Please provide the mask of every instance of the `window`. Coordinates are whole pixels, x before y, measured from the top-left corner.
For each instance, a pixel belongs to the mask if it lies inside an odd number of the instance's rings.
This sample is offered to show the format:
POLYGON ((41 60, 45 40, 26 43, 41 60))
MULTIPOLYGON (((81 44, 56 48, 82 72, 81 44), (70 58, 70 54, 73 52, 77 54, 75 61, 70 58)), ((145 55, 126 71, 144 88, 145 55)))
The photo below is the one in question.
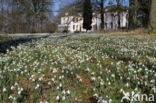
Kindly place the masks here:
POLYGON ((75 30, 75 25, 73 25, 73 30, 75 30))
POLYGON ((73 18, 73 22, 75 22, 75 18, 73 18))
POLYGON ((111 22, 110 25, 111 25, 111 29, 113 29, 113 22, 111 22))
POLYGON ((77 17, 76 20, 77 23, 79 21, 77 17))

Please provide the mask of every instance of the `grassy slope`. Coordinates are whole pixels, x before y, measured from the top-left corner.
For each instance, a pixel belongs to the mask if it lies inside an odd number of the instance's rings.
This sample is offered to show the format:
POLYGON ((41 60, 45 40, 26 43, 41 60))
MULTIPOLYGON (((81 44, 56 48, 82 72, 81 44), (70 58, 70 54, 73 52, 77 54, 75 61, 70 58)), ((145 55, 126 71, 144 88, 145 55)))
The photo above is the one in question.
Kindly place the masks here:
POLYGON ((13 38, 8 37, 0 36, 0 43, 2 41, 13 40, 13 38))
POLYGON ((95 101, 101 97, 106 100, 113 100, 113 103, 120 103, 123 95, 120 91, 122 89, 126 92, 130 92, 132 91, 144 93, 153 93, 151 89, 156 84, 151 82, 150 81, 156 78, 155 71, 154 73, 156 52, 155 53, 156 38, 135 37, 121 36, 83 36, 79 37, 77 36, 75 37, 55 40, 51 38, 42 40, 37 42, 20 46, 16 49, 9 53, 1 57, 0 65, 1 69, 2 80, 0 80, 0 100, 6 103, 14 101, 24 103, 24 101, 27 103, 37 103, 40 101, 47 101, 50 103, 55 103, 59 102, 64 103, 95 103, 95 101), (55 100, 58 95, 62 99, 59 101, 55 100), (70 94, 64 94, 64 91, 67 91, 70 90, 70 94), (98 94, 98 98, 95 98, 94 94, 98 94), (62 100, 65 95, 66 100, 62 100), (145 85, 146 81, 149 84, 145 85), (12 90, 11 87, 15 87, 12 90), (7 99, 10 97, 12 99, 7 99))

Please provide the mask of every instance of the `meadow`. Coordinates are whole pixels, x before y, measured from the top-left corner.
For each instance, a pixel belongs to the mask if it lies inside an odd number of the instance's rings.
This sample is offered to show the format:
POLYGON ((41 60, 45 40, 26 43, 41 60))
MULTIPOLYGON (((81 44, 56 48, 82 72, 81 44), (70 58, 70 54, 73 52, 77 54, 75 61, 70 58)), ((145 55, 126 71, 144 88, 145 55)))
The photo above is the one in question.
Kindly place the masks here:
POLYGON ((0 53, 0 103, 149 103, 149 102, 129 100, 122 100, 122 97, 126 96, 130 98, 131 95, 138 94, 156 94, 156 37, 144 36, 131 36, 121 35, 117 36, 111 35, 81 34, 83 35, 76 35, 64 38, 54 38, 50 37, 27 43, 20 45, 16 48, 14 46, 10 52, 9 50, 4 54, 0 53))
POLYGON ((2 36, 0 34, 0 42, 1 42, 9 40, 14 40, 14 39, 10 37, 2 36))

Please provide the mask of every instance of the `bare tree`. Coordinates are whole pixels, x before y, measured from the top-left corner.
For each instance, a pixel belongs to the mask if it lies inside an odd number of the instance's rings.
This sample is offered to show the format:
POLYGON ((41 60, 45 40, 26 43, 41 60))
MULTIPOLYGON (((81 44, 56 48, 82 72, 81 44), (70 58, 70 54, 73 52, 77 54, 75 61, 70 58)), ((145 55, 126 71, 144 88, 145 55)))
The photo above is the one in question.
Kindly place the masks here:
POLYGON ((151 6, 150 13, 150 17, 149 28, 151 31, 152 32, 156 33, 156 0, 151 0, 151 6))
POLYGON ((129 29, 135 29, 137 26, 137 18, 138 4, 138 0, 129 0, 130 5, 129 12, 129 29))
POLYGON ((0 31, 11 32, 39 32, 46 31, 46 23, 48 26, 51 22, 50 21, 52 9, 53 0, 0 0, 0 31))

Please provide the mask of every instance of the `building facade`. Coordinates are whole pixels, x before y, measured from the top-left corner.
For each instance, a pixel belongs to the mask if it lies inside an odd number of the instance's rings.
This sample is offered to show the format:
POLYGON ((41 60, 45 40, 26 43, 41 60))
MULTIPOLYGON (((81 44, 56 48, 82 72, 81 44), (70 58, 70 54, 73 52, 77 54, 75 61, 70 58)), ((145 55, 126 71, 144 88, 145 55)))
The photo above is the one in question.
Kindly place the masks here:
MULTIPOLYGON (((73 32, 71 33, 78 32, 83 32, 87 31, 83 28, 83 17, 80 15, 69 15, 68 13, 66 14, 64 15, 66 16, 61 17, 61 23, 62 24, 58 25, 58 30, 61 32, 65 32, 63 31, 69 32, 73 32)), ((106 13, 105 11, 104 18, 104 29, 107 30, 117 30, 119 28, 118 21, 118 17, 117 12, 111 12, 107 11, 106 13)), ((94 12, 92 22, 92 29, 91 31, 101 30, 101 23, 100 14, 95 14, 94 12)), ((128 11, 125 11, 120 13, 120 28, 127 28, 128 26, 128 11)))

